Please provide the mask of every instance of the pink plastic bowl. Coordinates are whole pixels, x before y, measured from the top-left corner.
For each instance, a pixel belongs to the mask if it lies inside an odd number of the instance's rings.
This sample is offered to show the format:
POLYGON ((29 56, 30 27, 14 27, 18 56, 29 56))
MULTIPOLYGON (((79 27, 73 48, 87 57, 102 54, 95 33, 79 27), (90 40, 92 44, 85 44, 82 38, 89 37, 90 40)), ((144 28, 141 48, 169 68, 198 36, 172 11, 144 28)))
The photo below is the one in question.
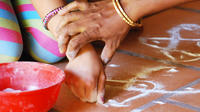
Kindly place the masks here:
POLYGON ((46 112, 52 108, 56 101, 60 90, 61 84, 63 81, 65 77, 65 75, 63 71, 56 67, 51 65, 33 62, 14 62, 12 63, 8 63, 0 64, 0 112, 46 112), (10 89, 19 90, 21 91, 12 91, 6 92, 5 90, 9 88, 10 89))

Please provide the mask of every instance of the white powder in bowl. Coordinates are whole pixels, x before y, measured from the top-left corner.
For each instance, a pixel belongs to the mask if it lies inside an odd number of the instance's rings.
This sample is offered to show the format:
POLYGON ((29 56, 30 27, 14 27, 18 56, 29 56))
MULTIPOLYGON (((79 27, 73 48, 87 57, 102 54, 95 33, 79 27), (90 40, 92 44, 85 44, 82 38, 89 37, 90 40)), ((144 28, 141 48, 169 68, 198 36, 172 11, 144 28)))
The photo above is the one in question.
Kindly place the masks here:
POLYGON ((4 92, 10 92, 14 93, 23 92, 20 90, 16 90, 11 88, 7 88, 2 91, 4 92))

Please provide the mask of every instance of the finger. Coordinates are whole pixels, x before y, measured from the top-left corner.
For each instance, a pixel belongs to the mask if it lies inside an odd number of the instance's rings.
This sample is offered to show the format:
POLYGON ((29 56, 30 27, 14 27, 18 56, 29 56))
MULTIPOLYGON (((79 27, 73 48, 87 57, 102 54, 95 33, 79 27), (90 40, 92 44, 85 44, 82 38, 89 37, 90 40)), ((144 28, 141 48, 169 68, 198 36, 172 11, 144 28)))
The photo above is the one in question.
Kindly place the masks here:
POLYGON ((81 90, 76 89, 78 88, 73 86, 75 85, 69 85, 71 86, 67 85, 68 87, 74 95, 75 96, 84 102, 86 102, 86 99, 82 96, 84 95, 81 95, 79 91, 81 90))
POLYGON ((69 42, 67 50, 66 55, 70 61, 71 60, 74 59, 78 52, 79 52, 80 48, 81 48, 90 42, 93 41, 92 38, 94 36, 91 31, 91 34, 89 31, 89 34, 86 30, 85 32, 83 32, 76 36, 72 38, 69 42))
MULTIPOLYGON (((66 83, 68 87, 71 91, 76 97, 79 97, 79 95, 75 88, 74 87, 74 78, 72 74, 72 73, 65 69, 66 79, 65 83, 66 83)), ((75 77, 75 79, 76 79, 76 78, 75 77)))
POLYGON ((85 86, 83 82, 80 80, 77 79, 79 78, 74 78, 77 80, 75 80, 71 83, 70 88, 74 95, 80 99, 81 100, 85 102, 86 101, 87 101, 85 98, 85 93, 84 89, 85 91, 85 86))
POLYGON ((84 91, 85 85, 84 87, 84 82, 81 81, 74 73, 69 70, 68 70, 67 66, 65 69, 66 79, 66 83, 67 85, 74 95, 84 101, 85 101, 85 96, 84 98, 85 94, 84 91))
POLYGON ((74 86, 70 86, 72 87, 70 88, 73 94, 77 97, 84 102, 86 102, 87 101, 84 96, 83 92, 83 88, 79 87, 78 88, 74 86))
POLYGON ((97 103, 102 104, 104 103, 104 99, 105 89, 105 83, 106 77, 104 72, 102 72, 99 78, 98 86, 97 99, 97 103))
POLYGON ((68 23, 71 22, 75 21, 80 19, 80 18, 85 16, 85 13, 83 12, 70 12, 72 13, 67 13, 69 14, 65 15, 65 22, 67 19, 68 23))
MULTIPOLYGON (((65 15, 63 20, 65 21, 60 22, 60 24, 56 31, 56 32, 60 32, 58 31, 60 30, 66 26, 68 24, 78 20, 84 16, 84 14, 80 12, 75 12, 71 13, 67 14, 69 15, 65 15)), ((76 27, 76 29, 77 29, 77 28, 76 27)))
POLYGON ((102 53, 101 54, 101 58, 104 64, 106 64, 110 61, 116 50, 119 45, 119 44, 114 41, 108 41, 103 49, 102 53))
POLYGON ((72 2, 67 5, 61 10, 57 13, 60 15, 64 15, 72 11, 77 10, 78 10, 79 6, 79 2, 75 1, 73 2, 72 2))
POLYGON ((69 36, 71 36, 71 37, 81 33, 85 31, 86 28, 83 26, 76 23, 72 23, 66 26, 66 28, 69 36))
MULTIPOLYGON (((85 96, 88 102, 92 103, 97 101, 97 85, 96 81, 94 81, 92 82, 88 84, 87 84, 86 88, 85 93, 86 96, 85 96)), ((88 82, 89 82, 89 81, 88 80, 88 82)))
POLYGON ((97 101, 97 90, 93 90, 95 89, 91 90, 89 96, 87 96, 87 101, 91 103, 93 103, 97 101))
POLYGON ((67 32, 66 30, 63 34, 58 37, 58 44, 59 50, 61 54, 66 52, 67 46, 67 44, 69 40, 69 35, 68 37, 67 32))
POLYGON ((63 16, 64 15, 70 12, 78 10, 86 10, 87 9, 88 3, 84 1, 83 2, 81 1, 75 1, 70 3, 61 10, 58 12, 58 14, 63 16))
POLYGON ((80 81, 76 81, 78 82, 75 82, 73 88, 74 86, 74 90, 78 96, 76 97, 78 97, 84 102, 88 101, 87 100, 85 96, 85 86, 84 82, 80 81))

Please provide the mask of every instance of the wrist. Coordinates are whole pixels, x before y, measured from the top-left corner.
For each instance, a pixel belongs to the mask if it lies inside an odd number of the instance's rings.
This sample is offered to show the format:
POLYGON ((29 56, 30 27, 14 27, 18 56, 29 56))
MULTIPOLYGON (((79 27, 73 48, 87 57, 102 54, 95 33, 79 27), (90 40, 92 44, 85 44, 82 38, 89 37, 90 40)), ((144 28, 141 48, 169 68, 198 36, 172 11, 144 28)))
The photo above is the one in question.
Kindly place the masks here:
POLYGON ((137 21, 144 16, 143 15, 141 8, 140 10, 141 6, 140 8, 140 2, 137 0, 120 0, 120 4, 121 3, 123 8, 126 13, 132 20, 136 22, 137 21))

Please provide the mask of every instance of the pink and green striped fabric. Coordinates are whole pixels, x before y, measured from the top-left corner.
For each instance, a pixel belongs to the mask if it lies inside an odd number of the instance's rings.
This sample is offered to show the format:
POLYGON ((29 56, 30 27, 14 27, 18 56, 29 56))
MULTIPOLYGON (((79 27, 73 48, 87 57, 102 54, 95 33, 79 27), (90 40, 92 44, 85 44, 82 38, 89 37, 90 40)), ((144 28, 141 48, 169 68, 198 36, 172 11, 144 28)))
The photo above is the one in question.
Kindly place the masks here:
POLYGON ((14 0, 13 3, 16 10, 18 16, 20 20, 20 24, 21 22, 25 33, 25 41, 28 47, 28 49, 32 57, 38 61, 49 63, 53 63, 58 61, 62 59, 62 58, 66 56, 64 54, 60 54, 58 47, 58 44, 56 40, 51 34, 49 31, 45 30, 43 26, 42 25, 42 21, 32 4, 30 0, 14 0))
POLYGON ((16 61, 20 58, 23 48, 23 43, 21 34, 17 19, 14 12, 13 8, 10 2, 10 0, 0 0, 0 63, 16 61))

